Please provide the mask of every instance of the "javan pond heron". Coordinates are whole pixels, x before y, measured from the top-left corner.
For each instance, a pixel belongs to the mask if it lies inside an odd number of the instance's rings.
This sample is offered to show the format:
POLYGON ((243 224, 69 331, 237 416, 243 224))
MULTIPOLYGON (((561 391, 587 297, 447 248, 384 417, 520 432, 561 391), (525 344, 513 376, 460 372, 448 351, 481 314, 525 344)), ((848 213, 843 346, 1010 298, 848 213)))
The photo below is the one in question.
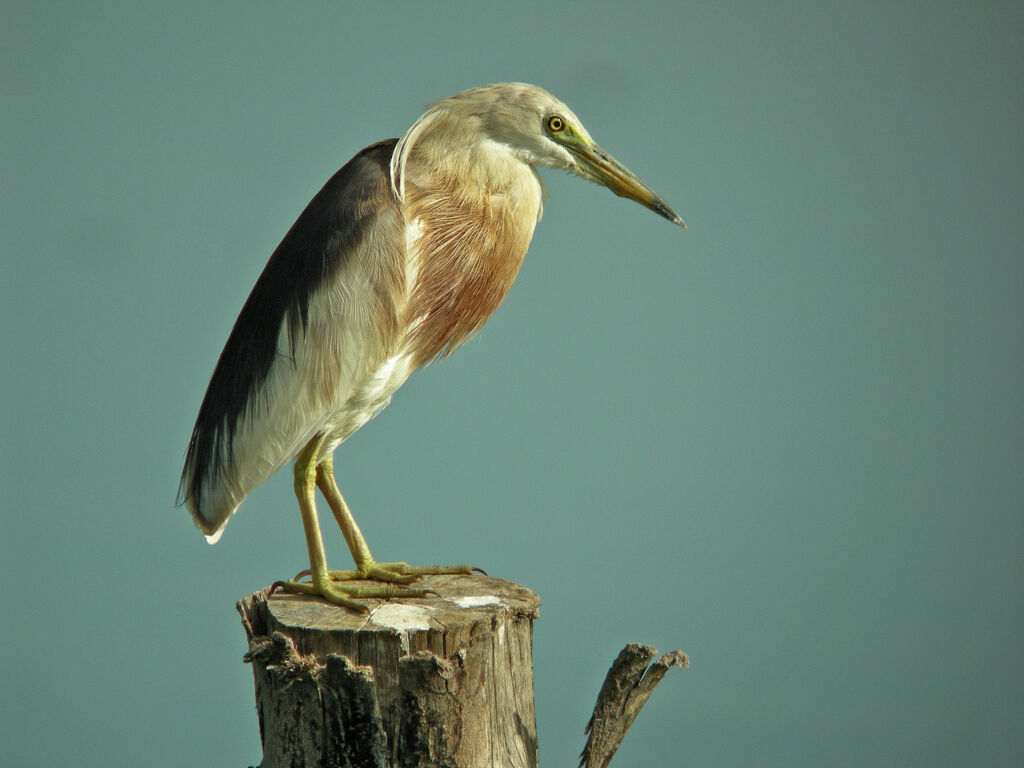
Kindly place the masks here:
POLYGON ((368 146, 339 170, 313 198, 273 253, 240 312, 214 370, 190 438, 178 495, 209 542, 214 544, 243 500, 281 467, 294 460, 294 483, 308 547, 309 571, 279 585, 286 591, 318 595, 331 602, 366 612, 359 599, 425 595, 405 586, 425 574, 470 573, 469 567, 420 567, 375 561, 334 479, 332 456, 338 446, 388 404, 392 396, 414 370, 449 354, 479 329, 504 299, 521 265, 542 210, 543 189, 537 166, 567 170, 641 204, 682 227, 684 223, 661 198, 596 144, 573 112, 543 89, 524 84, 495 84, 465 91, 431 106, 402 137, 368 146), (318 487, 341 528, 357 568, 347 571, 329 571, 314 499, 318 487))

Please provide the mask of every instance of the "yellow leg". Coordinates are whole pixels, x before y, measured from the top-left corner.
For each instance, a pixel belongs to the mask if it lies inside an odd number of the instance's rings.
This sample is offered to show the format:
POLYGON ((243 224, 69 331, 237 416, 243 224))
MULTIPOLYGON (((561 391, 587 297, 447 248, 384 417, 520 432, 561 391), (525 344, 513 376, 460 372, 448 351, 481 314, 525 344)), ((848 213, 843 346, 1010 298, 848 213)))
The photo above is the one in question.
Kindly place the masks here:
POLYGON ((356 571, 329 571, 331 578, 335 580, 372 579, 407 585, 423 575, 454 574, 470 574, 474 570, 468 566, 410 566, 404 562, 376 563, 356 522, 336 483, 333 470, 333 456, 326 456, 316 468, 316 483, 332 511, 352 554, 356 567, 356 571))
MULTIPOLYGON (((356 599, 369 597, 384 598, 398 596, 421 597, 427 594, 421 590, 407 590, 392 584, 378 585, 364 584, 338 585, 334 583, 326 564, 326 557, 315 502, 315 490, 318 475, 316 459, 323 442, 323 436, 316 436, 302 451, 296 461, 294 469, 294 486, 304 527, 310 565, 310 584, 293 581, 280 582, 281 589, 290 592, 318 595, 330 602, 367 613, 368 608, 356 599)), ((354 528, 355 538, 350 538, 350 532, 344 532, 352 547, 354 541, 360 541, 369 558, 369 552, 358 529, 354 528)))

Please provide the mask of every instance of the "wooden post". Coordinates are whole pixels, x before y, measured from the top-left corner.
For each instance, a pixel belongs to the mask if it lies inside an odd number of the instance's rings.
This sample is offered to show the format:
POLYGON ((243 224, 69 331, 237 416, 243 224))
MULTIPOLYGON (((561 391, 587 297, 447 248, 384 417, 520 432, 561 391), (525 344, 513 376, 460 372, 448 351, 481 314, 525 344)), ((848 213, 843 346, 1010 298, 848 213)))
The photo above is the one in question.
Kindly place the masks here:
POLYGON ((359 614, 306 596, 259 591, 237 603, 250 646, 245 658, 252 664, 256 690, 256 705, 264 754, 261 768, 310 767, 437 768, 534 768, 538 765, 532 665, 532 625, 538 614, 539 598, 529 590, 511 582, 474 575, 424 577, 416 585, 437 593, 420 599, 366 600, 370 614, 359 614))

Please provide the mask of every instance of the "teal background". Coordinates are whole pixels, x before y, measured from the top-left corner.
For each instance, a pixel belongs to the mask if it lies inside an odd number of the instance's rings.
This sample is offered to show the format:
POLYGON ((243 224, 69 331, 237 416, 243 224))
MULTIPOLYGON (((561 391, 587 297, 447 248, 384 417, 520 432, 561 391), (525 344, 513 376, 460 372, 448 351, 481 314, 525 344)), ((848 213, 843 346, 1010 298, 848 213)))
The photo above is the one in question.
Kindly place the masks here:
MULTIPOLYGON (((544 600, 534 639, 541 764, 573 766, 592 704, 611 658, 630 640, 688 651, 693 667, 661 684, 613 765, 814 766, 1020 765, 1024 759, 1024 114, 1024 11, 1019 3, 258 3, 4 3, 0 33, 0 232, 3 328, 0 679, 0 763, 12 766, 246 766, 261 760, 249 673, 234 600, 305 565, 305 549, 287 471, 254 492, 217 546, 209 548, 173 500, 186 442, 210 373, 237 313, 273 247, 324 180, 365 144, 403 133, 428 102, 478 84, 518 79, 543 85, 573 107, 598 141, 658 191, 690 225, 685 232, 636 205, 563 173, 543 172, 551 196, 517 285, 483 333, 449 360, 416 374, 384 413, 337 452, 338 477, 377 557, 423 563, 468 561, 533 588, 544 600)), ((326 530, 332 563, 348 563, 341 536, 326 530)))

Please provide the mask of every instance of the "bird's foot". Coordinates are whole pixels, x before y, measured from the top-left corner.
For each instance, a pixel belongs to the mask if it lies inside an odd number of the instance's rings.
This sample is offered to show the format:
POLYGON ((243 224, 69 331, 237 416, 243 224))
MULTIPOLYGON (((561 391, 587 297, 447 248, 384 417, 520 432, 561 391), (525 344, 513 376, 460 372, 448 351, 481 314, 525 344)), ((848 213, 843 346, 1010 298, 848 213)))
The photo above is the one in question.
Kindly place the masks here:
MULTIPOLYGON (((404 562, 392 562, 388 563, 372 563, 368 570, 369 575, 364 578, 404 584, 410 583, 422 576, 433 575, 456 575, 473 573, 474 569, 468 565, 446 566, 411 566, 404 562)), ((337 572, 330 572, 333 579, 340 580, 333 574, 337 572)))
POLYGON ((331 603, 362 612, 369 612, 369 608, 358 600, 369 598, 385 599, 397 597, 410 598, 421 598, 435 592, 424 589, 410 589, 405 586, 426 575, 466 575, 477 571, 484 573, 481 569, 464 565, 452 566, 411 566, 403 562, 378 563, 373 561, 356 570, 328 570, 322 578, 314 578, 308 569, 299 573, 292 580, 276 582, 270 590, 280 589, 286 592, 319 596, 331 603), (300 581, 309 576, 311 581, 300 581), (348 582, 341 585, 334 582, 348 582))
MULTIPOLYGON (((447 575, 470 574, 476 571, 484 572, 480 569, 465 565, 451 566, 411 566, 404 562, 393 562, 379 563, 372 561, 355 570, 331 570, 327 572, 332 581, 348 581, 371 580, 403 585, 412 583, 422 576, 429 575, 447 575)), ((305 570, 296 575, 294 582, 310 575, 310 570, 305 570)))
POLYGON ((306 582, 297 580, 310 572, 306 571, 299 575, 293 580, 276 582, 271 588, 271 592, 280 589, 286 592, 318 596, 331 603, 349 608, 358 612, 369 613, 369 607, 358 600, 369 598, 386 599, 396 597, 421 598, 434 593, 429 590, 411 589, 402 586, 404 582, 383 584, 371 583, 361 583, 335 584, 333 577, 330 573, 324 577, 306 582))

